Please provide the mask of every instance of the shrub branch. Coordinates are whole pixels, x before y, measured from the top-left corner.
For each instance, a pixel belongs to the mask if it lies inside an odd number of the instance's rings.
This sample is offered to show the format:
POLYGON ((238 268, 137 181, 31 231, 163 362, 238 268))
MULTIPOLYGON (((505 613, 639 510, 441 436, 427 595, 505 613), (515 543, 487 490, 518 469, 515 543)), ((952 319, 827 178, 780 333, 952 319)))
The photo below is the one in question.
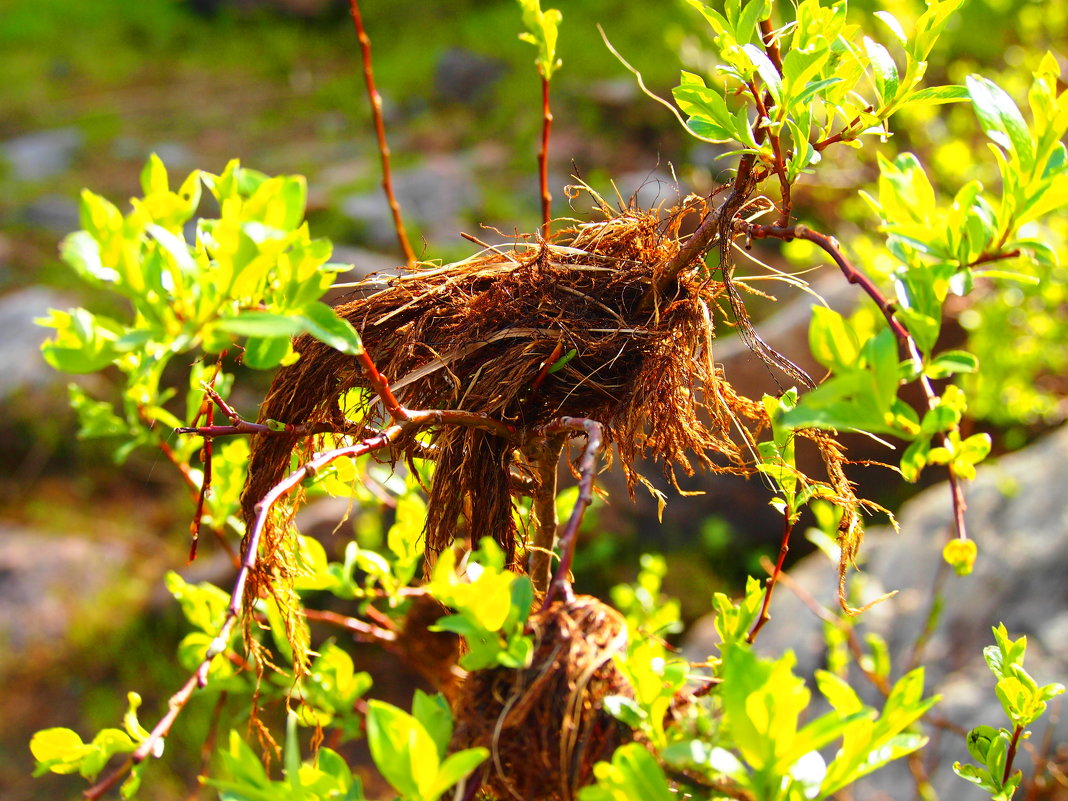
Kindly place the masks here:
POLYGON ((357 0, 349 0, 350 11, 356 31, 361 50, 364 76, 371 107, 383 172, 382 184, 392 215, 398 241, 407 265, 411 267, 415 265, 416 259, 405 230, 400 206, 395 194, 392 178, 391 161, 391 153, 386 137, 382 109, 382 98, 375 85, 371 55, 371 41, 365 29, 357 0))

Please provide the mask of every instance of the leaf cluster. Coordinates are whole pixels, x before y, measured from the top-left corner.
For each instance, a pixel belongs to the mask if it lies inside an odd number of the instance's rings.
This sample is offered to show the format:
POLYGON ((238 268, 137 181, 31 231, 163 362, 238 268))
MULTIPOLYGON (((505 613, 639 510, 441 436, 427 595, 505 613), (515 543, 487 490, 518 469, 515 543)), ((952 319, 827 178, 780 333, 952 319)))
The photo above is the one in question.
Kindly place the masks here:
POLYGON ((1013 771, 1013 761, 1019 741, 1030 736, 1027 728, 1035 723, 1045 711, 1049 700, 1066 692, 1062 683, 1039 685, 1023 667, 1027 644, 1025 636, 1013 641, 1002 623, 993 629, 995 644, 984 648, 984 658, 996 681, 995 693, 1010 724, 1010 729, 981 725, 969 731, 966 740, 968 752, 976 764, 955 763, 953 767, 958 776, 978 786, 988 793, 994 801, 1010 801, 1023 779, 1022 771, 1013 771))

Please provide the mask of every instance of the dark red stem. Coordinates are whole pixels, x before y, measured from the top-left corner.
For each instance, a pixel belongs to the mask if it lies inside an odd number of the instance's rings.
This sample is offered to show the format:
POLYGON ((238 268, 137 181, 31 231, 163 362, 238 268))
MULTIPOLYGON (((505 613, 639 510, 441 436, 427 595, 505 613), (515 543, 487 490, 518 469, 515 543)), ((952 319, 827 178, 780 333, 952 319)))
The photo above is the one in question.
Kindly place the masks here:
POLYGON ((551 196, 548 178, 548 152, 553 116, 550 108, 549 79, 542 75, 541 83, 542 87, 542 107, 543 111, 541 141, 538 157, 542 218, 542 238, 547 241, 550 237, 551 203, 551 196))
POLYGON ((797 238, 813 242, 830 255, 850 283, 860 286, 867 295, 876 303, 893 332, 903 342, 907 343, 911 339, 907 330, 894 316, 895 306, 875 285, 870 279, 851 264, 841 251, 833 238, 800 225, 788 227, 742 223, 742 231, 752 239, 775 238, 787 241, 797 238))
POLYGON ((371 41, 365 30, 357 0, 349 0, 350 12, 353 20, 361 50, 364 76, 371 107, 383 172, 382 185, 389 204, 398 241, 407 264, 411 268, 415 263, 415 256, 407 236, 402 218, 401 209, 395 194, 392 179, 391 154, 386 137, 382 109, 382 98, 375 86, 371 54, 371 41))
POLYGON ((748 197, 752 188, 751 181, 755 157, 752 153, 746 153, 740 158, 738 170, 730 193, 719 208, 707 214, 697 229, 675 255, 667 262, 662 273, 650 288, 643 301, 643 305, 650 305, 679 274, 696 260, 702 258, 719 236, 726 221, 732 218, 748 197))
POLYGON ((1007 753, 1005 769, 1001 781, 1003 786, 1008 780, 1011 775, 1014 761, 1017 751, 1018 743, 1023 731, 1023 726, 1017 725, 1014 730, 1007 753))
POLYGON ((751 644, 759 632, 770 619, 769 609, 772 595, 783 569, 784 562, 789 549, 789 542, 795 520, 789 510, 784 510, 784 528, 778 558, 768 581, 760 613, 753 627, 747 636, 746 641, 751 644))

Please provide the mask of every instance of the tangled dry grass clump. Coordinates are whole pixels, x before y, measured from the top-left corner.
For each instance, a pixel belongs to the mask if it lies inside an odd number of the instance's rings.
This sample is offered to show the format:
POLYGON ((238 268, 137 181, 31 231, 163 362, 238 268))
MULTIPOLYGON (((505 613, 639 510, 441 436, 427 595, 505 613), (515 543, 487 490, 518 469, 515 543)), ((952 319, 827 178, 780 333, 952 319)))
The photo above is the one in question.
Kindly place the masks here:
MULTIPOLYGON (((456 409, 480 414, 504 424, 499 431, 447 425, 433 427, 430 438, 409 435, 397 442, 387 459, 432 457, 436 465, 429 492, 426 546, 429 556, 449 545, 461 520, 473 542, 490 535, 502 546, 513 565, 526 532, 516 532, 512 513, 513 495, 531 491, 517 486, 517 476, 526 475, 535 486, 541 479, 523 452, 545 433, 539 428, 563 416, 594 419, 603 425, 606 445, 614 446, 631 487, 642 481, 638 461, 649 458, 661 464, 668 476, 701 468, 716 471, 750 472, 749 441, 768 420, 761 403, 737 395, 714 361, 715 319, 724 284, 709 276, 701 260, 656 294, 664 266, 679 252, 680 228, 688 216, 706 214, 705 200, 691 199, 665 214, 632 208, 613 213, 606 205, 604 221, 575 225, 556 234, 552 242, 518 242, 510 248, 489 248, 460 263, 403 270, 396 276, 369 276, 336 311, 361 333, 368 353, 407 409, 456 409)), ((362 436, 390 423, 383 405, 371 390, 366 373, 355 360, 306 335, 294 343, 301 359, 279 372, 261 408, 260 419, 362 436)), ((323 437, 281 436, 255 439, 243 507, 251 525, 259 502, 289 470, 294 452, 304 457, 324 445, 323 437)), ((286 570, 280 561, 287 523, 285 512, 264 534, 265 558, 259 571, 286 570)))
POLYGON ((569 602, 559 602, 534 614, 528 624, 534 637, 534 655, 529 667, 519 670, 495 668, 475 672, 466 679, 453 706, 457 724, 450 746, 452 750, 481 746, 492 753, 483 778, 482 789, 498 799, 569 801, 577 796, 577 789, 592 782, 595 763, 609 759, 617 747, 635 739, 635 731, 608 713, 603 702, 609 696, 633 697, 633 691, 613 659, 626 652, 628 633, 622 615, 596 598, 581 595, 569 602))

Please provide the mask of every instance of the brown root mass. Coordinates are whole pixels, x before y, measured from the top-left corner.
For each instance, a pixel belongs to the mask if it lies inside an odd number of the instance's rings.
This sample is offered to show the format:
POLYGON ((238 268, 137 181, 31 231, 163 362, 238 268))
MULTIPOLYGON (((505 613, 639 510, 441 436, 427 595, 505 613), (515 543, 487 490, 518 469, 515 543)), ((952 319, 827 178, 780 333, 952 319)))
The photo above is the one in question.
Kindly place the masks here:
POLYGON ((614 695, 633 697, 633 692, 612 658, 627 649, 627 629, 621 614, 593 597, 579 596, 569 603, 559 602, 532 615, 528 625, 536 641, 531 666, 521 670, 494 668, 474 672, 466 678, 454 707, 455 727, 451 748, 455 750, 479 746, 489 749, 491 754, 483 778, 482 789, 496 798, 530 801, 569 801, 577 796, 577 790, 593 781, 593 765, 609 758, 617 747, 634 739, 633 731, 603 710, 604 698, 614 695))
MULTIPOLYGON (((680 219, 705 212, 703 202, 692 201, 666 215, 631 209, 597 223, 577 225, 556 235, 552 244, 517 244, 509 250, 489 249, 460 263, 402 271, 398 276, 368 278, 337 311, 360 332, 368 353, 408 409, 457 409, 485 414, 514 428, 514 441, 473 427, 439 426, 429 434, 436 465, 425 532, 428 555, 449 545, 461 516, 474 540, 491 535, 514 561, 518 537, 513 520, 510 474, 523 469, 520 447, 537 436, 537 428, 560 416, 588 417, 603 423, 606 442, 614 445, 631 486, 642 480, 635 465, 644 456, 660 462, 668 476, 701 468, 747 472, 746 450, 731 434, 762 426, 767 418, 759 403, 737 396, 713 363, 714 308, 724 286, 707 275, 701 262, 685 272, 658 297, 647 297, 667 262, 678 252, 680 219), (551 374, 547 367, 572 353, 572 358, 551 374)), ((277 374, 259 417, 289 424, 321 424, 357 437, 390 422, 356 361, 307 335, 294 342, 301 359, 277 374)), ((256 438, 243 502, 246 521, 252 522, 257 504, 291 468, 291 460, 332 443, 324 438, 277 437, 256 438)), ((286 511, 264 533, 264 559, 250 586, 273 584, 287 572, 280 549, 288 524, 286 511)), ((400 442, 388 458, 426 456, 426 442, 410 437, 400 442)))

